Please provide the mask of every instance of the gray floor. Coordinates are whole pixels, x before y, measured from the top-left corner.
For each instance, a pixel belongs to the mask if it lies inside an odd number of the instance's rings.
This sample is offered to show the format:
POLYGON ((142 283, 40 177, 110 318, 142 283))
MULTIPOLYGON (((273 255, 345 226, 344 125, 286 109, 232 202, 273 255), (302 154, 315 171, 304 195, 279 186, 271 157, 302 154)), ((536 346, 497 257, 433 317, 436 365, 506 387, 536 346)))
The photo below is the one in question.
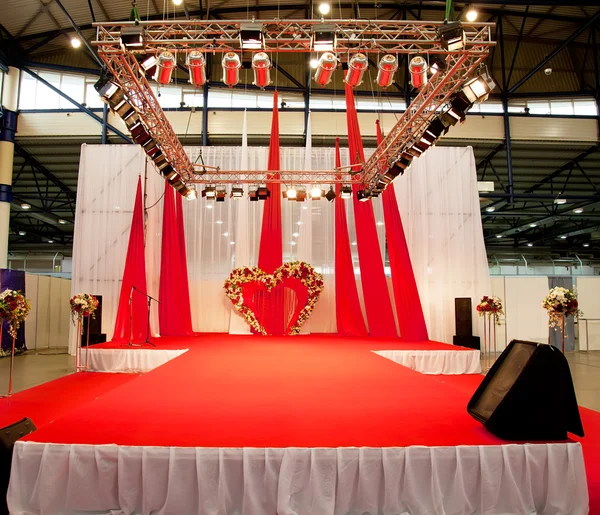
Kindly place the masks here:
MULTIPOLYGON (((31 351, 15 357, 15 362, 13 378, 13 392, 15 392, 41 384, 74 372, 74 358, 66 354, 66 349, 54 349, 31 351)), ((572 352, 566 354, 570 365, 579 405, 589 408, 600 412, 600 351, 592 351, 588 352, 572 352)), ((0 394, 5 394, 8 382, 10 358, 0 358, 0 394)))

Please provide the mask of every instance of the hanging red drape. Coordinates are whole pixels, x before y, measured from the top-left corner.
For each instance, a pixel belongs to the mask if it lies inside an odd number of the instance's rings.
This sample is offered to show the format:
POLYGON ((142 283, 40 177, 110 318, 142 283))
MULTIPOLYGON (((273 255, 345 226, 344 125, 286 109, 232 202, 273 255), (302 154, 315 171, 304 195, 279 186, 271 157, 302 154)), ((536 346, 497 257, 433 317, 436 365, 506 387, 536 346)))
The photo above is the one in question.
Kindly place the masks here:
MULTIPOLYGON (((403 339, 410 341, 428 340, 428 333, 417 286, 395 193, 394 184, 392 183, 387 186, 382 195, 387 242, 397 316, 401 335, 403 339)), ((383 137, 379 121, 377 119, 377 141, 378 145, 383 141, 383 137)))
MULTIPOLYGON (((258 267, 268 273, 273 273, 275 269, 282 265, 283 259, 281 199, 281 189, 279 183, 268 181, 267 186, 270 192, 270 197, 264 201, 264 206, 258 262, 258 267)), ((267 296, 257 295, 256 302, 259 318, 265 320, 265 327, 272 328, 272 334, 282 335, 285 331, 283 290, 278 290, 267 296)), ((268 170, 276 171, 280 170, 279 124, 278 115, 278 94, 275 90, 273 101, 273 112, 269 153, 268 170)), ((271 179, 279 179, 279 174, 272 174, 271 179)))
POLYGON ((114 331, 113 341, 139 342, 145 340, 148 310, 146 298, 141 292, 146 293, 146 274, 144 240, 144 229, 142 195, 141 177, 138 181, 128 246, 114 331))
MULTIPOLYGON (((337 333, 344 336, 367 336, 367 331, 361 309, 355 277, 348 232, 345 204, 345 200, 340 197, 340 185, 336 184, 335 211, 335 289, 337 333)), ((339 138, 336 138, 336 168, 341 166, 339 143, 339 138)))
POLYGON ((185 312, 189 313, 189 294, 187 300, 183 298, 181 288, 184 281, 181 254, 181 246, 174 197, 175 191, 165 180, 165 187, 163 207, 163 218, 161 252, 161 262, 159 292, 159 299, 160 303, 158 307, 160 332, 161 336, 188 336, 185 312))
MULTIPOLYGON (((383 261, 380 250, 374 213, 371 200, 364 202, 358 201, 356 193, 362 188, 357 184, 353 184, 353 203, 362 287, 369 331, 372 336, 385 337, 396 337, 397 333, 385 274, 383 261)), ((347 83, 345 86, 348 130, 348 141, 351 164, 364 163, 365 158, 352 89, 347 83)))
POLYGON ((186 335, 194 335, 192 326, 188 271, 186 250, 185 233, 183 210, 183 198, 181 194, 176 194, 176 213, 178 230, 178 234, 180 245, 181 280, 180 289, 180 296, 181 300, 180 304, 182 323, 186 335))

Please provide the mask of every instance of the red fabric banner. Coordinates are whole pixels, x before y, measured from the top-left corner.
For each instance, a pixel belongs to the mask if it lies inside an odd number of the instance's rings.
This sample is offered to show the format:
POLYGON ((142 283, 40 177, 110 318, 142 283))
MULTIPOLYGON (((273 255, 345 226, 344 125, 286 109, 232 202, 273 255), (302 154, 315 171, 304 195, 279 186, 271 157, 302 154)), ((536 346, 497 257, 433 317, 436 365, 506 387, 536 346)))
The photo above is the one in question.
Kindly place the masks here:
MULTIPOLYGON (((344 336, 367 336, 367 331, 361 309, 355 277, 350 245, 345 207, 345 200, 340 197, 340 185, 336 184, 336 190, 337 196, 334 201, 335 205, 335 288, 337 333, 344 336)), ((336 138, 336 166, 341 167, 339 143, 339 138, 336 138)))
POLYGON ((180 289, 180 302, 181 316, 184 330, 186 335, 193 335, 194 333, 192 326, 191 309, 187 260, 185 234, 183 210, 183 197, 179 194, 175 194, 176 202, 176 214, 180 247, 181 278, 180 289))
MULTIPOLYGON (((270 274, 283 264, 281 193, 280 183, 268 182, 267 186, 270 192, 270 197, 264 201, 264 206, 258 262, 259 268, 270 274)), ((278 289, 269 295, 268 300, 259 293, 256 297, 256 314, 265 321, 263 325, 272 329, 272 334, 281 335, 285 333, 284 316, 284 299, 282 290, 278 289)), ((268 170, 279 171, 280 167, 279 127, 278 112, 278 94, 275 90, 273 100, 273 112, 269 153, 268 170)), ((280 174, 273 174, 271 178, 278 179, 280 174)))
POLYGON ((141 292, 146 293, 147 289, 146 282, 145 250, 144 245, 144 229, 142 195, 141 177, 138 181, 128 246, 114 331, 113 341, 122 342, 137 342, 145 340, 146 334, 148 310, 146 298, 141 292))
MULTIPOLYGON (((188 334, 184 312, 189 309, 189 293, 187 300, 187 307, 184 306, 186 302, 182 295, 182 286, 184 279, 182 265, 180 236, 175 206, 174 195, 178 194, 165 180, 165 187, 163 209, 163 216, 159 294, 160 303, 158 307, 160 332, 161 336, 184 336, 188 334)), ((185 278, 187 282, 187 273, 185 278)))
MULTIPOLYGON (((371 200, 364 202, 358 201, 356 193, 362 188, 357 184, 353 184, 353 203, 362 287, 369 331, 372 336, 383 337, 396 337, 397 333, 383 262, 379 246, 375 217, 371 200)), ((365 163, 364 152, 352 89, 347 83, 345 84, 348 133, 348 140, 351 164, 365 163)))
MULTIPOLYGON (((387 186, 382 195, 388 252, 389 257, 397 316, 401 335, 403 339, 410 341, 428 340, 428 333, 416 282, 395 193, 394 184, 392 183, 387 186)), ((378 119, 377 122, 377 140, 378 146, 383 141, 383 137, 378 119)))

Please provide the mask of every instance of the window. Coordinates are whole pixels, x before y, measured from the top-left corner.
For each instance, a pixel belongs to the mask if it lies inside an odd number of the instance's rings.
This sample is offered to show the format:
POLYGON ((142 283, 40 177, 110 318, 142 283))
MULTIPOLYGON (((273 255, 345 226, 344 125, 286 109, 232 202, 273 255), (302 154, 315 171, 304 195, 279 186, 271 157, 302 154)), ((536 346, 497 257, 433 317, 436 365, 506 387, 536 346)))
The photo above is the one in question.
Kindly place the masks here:
MULTIPOLYGON (((60 86, 59 85, 60 90, 74 100, 80 103, 80 104, 84 102, 85 90, 85 76, 75 75, 67 75, 63 74, 61 77, 60 86)), ((64 98, 60 96, 59 104, 59 108, 68 109, 74 109, 76 106, 64 98)))
POLYGON ((156 90, 158 91, 157 95, 159 103, 162 108, 179 108, 182 100, 182 88, 177 86, 162 86, 156 90))

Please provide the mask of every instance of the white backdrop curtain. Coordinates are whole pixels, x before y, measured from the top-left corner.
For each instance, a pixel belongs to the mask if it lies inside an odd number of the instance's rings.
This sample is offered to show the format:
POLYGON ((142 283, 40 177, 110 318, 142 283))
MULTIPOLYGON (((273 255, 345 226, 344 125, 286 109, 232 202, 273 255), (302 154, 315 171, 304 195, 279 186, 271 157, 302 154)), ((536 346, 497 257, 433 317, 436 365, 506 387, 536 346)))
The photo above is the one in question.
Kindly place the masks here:
MULTIPOLYGON (((396 181, 396 190, 430 336, 439 341, 451 342, 454 331, 454 297, 471 296, 474 305, 490 288, 482 231, 473 154, 470 148, 435 147, 414 162, 408 172, 396 181)), ((146 251, 149 294, 157 298, 160 264, 163 181, 152 164, 147 163, 140 148, 132 145, 84 146, 80 165, 74 247, 73 293, 84 291, 103 295, 103 330, 111 339, 128 239, 137 175, 146 172, 144 186, 146 214, 146 251)), ((232 324, 232 306, 224 294, 223 282, 234 266, 257 265, 263 203, 249 202, 246 196, 241 200, 228 199, 221 203, 200 200, 184 203, 184 211, 193 326, 199 332, 240 332, 232 324)), ((334 286, 334 204, 322 199, 318 201, 282 202, 284 261, 310 257, 310 262, 324 277, 325 289, 311 317, 310 332, 336 332, 334 286)), ((219 166, 224 170, 237 170, 247 161, 247 169, 266 170, 268 147, 187 147, 191 161, 219 166)), ((301 170, 308 167, 307 152, 312 170, 332 170, 334 166, 334 148, 286 148, 281 150, 281 169, 301 170)), ((382 253, 385 249, 385 231, 380 198, 373 200, 382 253)), ((350 242, 356 241, 351 202, 347 202, 350 242)), ((356 245, 351 245, 357 279, 360 283, 356 245)), ((152 309, 152 329, 156 335, 157 309, 152 309)), ((342 149, 342 164, 348 164, 348 149, 342 149)))

